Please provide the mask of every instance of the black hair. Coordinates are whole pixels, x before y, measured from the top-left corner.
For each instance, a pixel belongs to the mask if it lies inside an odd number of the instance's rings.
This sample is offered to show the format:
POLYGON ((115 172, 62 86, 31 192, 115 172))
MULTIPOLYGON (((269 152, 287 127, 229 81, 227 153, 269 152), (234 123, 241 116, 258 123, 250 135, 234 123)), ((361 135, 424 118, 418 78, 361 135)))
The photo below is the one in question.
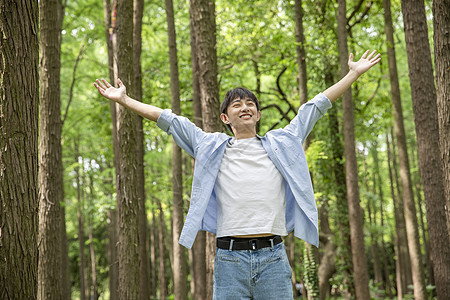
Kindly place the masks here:
MULTIPOLYGON (((258 111, 260 111, 260 105, 258 100, 254 93, 252 92, 248 89, 244 87, 239 87, 229 90, 226 94, 224 100, 221 105, 221 110, 220 108, 221 113, 227 114, 227 109, 231 102, 237 98, 242 99, 250 99, 256 104, 257 110, 258 111)), ((232 129, 229 123, 227 126, 232 133, 233 133, 232 129)))

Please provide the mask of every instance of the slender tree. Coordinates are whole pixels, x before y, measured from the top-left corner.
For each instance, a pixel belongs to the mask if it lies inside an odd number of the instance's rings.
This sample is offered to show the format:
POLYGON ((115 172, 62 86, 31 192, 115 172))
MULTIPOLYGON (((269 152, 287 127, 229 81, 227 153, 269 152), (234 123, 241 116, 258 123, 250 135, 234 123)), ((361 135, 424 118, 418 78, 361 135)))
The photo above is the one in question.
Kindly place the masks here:
MULTIPOLYGON (((344 148, 346 164, 346 176, 347 196, 349 211, 349 215, 352 255, 356 296, 359 299, 370 299, 367 265, 365 254, 363 226, 359 195, 357 163, 355 151, 354 120, 354 109, 351 89, 348 89, 343 96, 344 142, 344 148)), ((346 4, 346 0, 338 0, 338 43, 341 72, 341 76, 345 76, 348 71, 347 61, 348 57, 346 4)))
POLYGON ((0 299, 36 299, 38 287, 37 277, 38 269, 38 131, 39 105, 39 51, 38 30, 39 18, 37 1, 22 0, 16 1, 0 0, 0 30, 2 37, 0 41, 0 182, 0 292, 0 299))
MULTIPOLYGON (((184 247, 178 243, 184 221, 183 214, 182 174, 182 157, 181 148, 172 140, 172 179, 173 201, 173 251, 174 295, 176 299, 187 299, 186 257, 184 247)), ((175 26, 174 17, 174 12, 172 0, 165 0, 167 19, 170 71, 171 103, 172 111, 176 114, 181 114, 180 99, 180 93, 178 69, 178 63, 175 26)))
MULTIPOLYGON (((439 299, 445 299, 450 297, 450 243, 448 231, 441 230, 447 226, 445 208, 449 202, 445 200, 445 195, 441 162, 439 148, 439 128, 434 77, 429 44, 424 0, 412 0, 408 1, 402 0, 402 10, 404 22, 405 36, 412 99, 417 140, 419 169, 421 176, 426 206, 427 219, 436 288, 436 292, 439 299)), ((415 207, 411 206, 412 220, 415 224, 410 224, 407 219, 408 240, 410 244, 410 252, 412 247, 418 247, 417 254, 410 253, 413 273, 414 293, 416 299, 426 299, 425 283, 419 245, 419 237, 415 230, 414 240, 410 242, 410 227, 417 226, 417 219, 415 207)), ((410 212, 406 211, 407 217, 410 212)))
POLYGON ((450 233, 450 62, 449 58, 450 54, 450 39, 449 34, 450 28, 450 14, 449 10, 450 4, 450 0, 434 0, 433 4, 434 52, 436 80, 436 92, 439 123, 440 147, 445 191, 446 205, 447 228, 450 233))
MULTIPOLYGON (((136 128, 136 115, 121 105, 117 110, 117 129, 119 145, 119 175, 116 182, 119 217, 118 251, 119 265, 119 299, 136 299, 140 297, 139 260, 138 214, 139 206, 139 198, 137 188, 137 171, 135 167, 137 163, 136 128)), ((117 62, 118 76, 126 87, 134 87, 133 64, 133 53, 132 49, 133 41, 133 0, 127 0, 125 1, 118 1, 117 8, 117 62)), ((133 88, 130 88, 129 94, 134 98, 133 88)))
MULTIPOLYGON (((204 284, 206 281, 206 234, 203 230, 198 233, 192 248, 191 273, 191 294, 194 299, 206 299, 206 285, 204 284)), ((192 78, 193 100, 194 122, 199 128, 203 128, 202 115, 202 106, 200 97, 199 74, 199 69, 193 20, 192 10, 192 6, 189 6, 190 16, 190 36, 191 58, 192 78)), ((194 159, 191 163, 194 164, 194 159)))
MULTIPOLYGON (((148 232, 147 228, 148 224, 146 210, 146 205, 144 165, 144 142, 143 121, 141 116, 136 115, 136 143, 137 179, 138 201, 138 227, 139 241, 140 295, 140 299, 150 299, 149 270, 148 232)), ((133 65, 134 83, 133 87, 135 99, 142 101, 142 74, 140 61, 142 49, 142 23, 144 4, 144 0, 134 0, 133 17, 133 65)))
POLYGON ((61 47, 62 3, 58 0, 44 1, 39 2, 40 10, 40 60, 41 64, 40 69, 41 86, 40 91, 40 100, 41 106, 40 111, 39 178, 38 176, 39 192, 39 256, 38 279, 38 299, 57 299, 62 297, 63 289, 63 279, 60 275, 62 258, 61 247, 54 247, 62 244, 62 237, 60 227, 62 223, 61 208, 60 204, 63 200, 62 161, 61 135, 62 129, 60 91, 60 70, 61 66, 60 59, 61 47))
MULTIPOLYGON (((202 115, 203 129, 207 132, 216 132, 221 131, 219 115, 219 87, 217 79, 218 72, 216 46, 216 34, 215 5, 214 0, 190 0, 193 29, 195 35, 197 59, 199 68, 199 79, 200 97, 202 105, 202 115)), ((206 281, 207 299, 212 298, 213 275, 215 250, 215 237, 212 233, 207 233, 206 244, 206 255, 207 279, 206 281)))

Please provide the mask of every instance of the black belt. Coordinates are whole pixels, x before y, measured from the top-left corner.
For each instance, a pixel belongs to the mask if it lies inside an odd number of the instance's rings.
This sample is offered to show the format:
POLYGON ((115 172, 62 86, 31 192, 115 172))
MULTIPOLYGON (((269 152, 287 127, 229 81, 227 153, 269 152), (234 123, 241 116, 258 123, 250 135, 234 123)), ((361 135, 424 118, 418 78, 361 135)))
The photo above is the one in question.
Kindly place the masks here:
POLYGON ((229 250, 255 250, 268 247, 272 247, 282 242, 282 238, 278 235, 263 237, 251 238, 245 238, 225 237, 217 238, 217 248, 229 250))

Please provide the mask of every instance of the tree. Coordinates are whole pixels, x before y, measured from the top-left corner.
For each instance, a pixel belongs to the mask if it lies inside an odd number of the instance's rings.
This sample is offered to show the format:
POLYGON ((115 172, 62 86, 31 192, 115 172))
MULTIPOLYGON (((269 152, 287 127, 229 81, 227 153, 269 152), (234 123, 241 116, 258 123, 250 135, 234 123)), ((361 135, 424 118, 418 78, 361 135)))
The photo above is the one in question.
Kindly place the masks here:
MULTIPOLYGON (((448 203, 445 199, 445 194, 439 148, 439 129, 436 94, 428 35, 426 14, 423 0, 416 0, 408 1, 402 0, 402 10, 404 22, 406 47, 407 52, 410 82, 418 149, 418 159, 426 206, 427 218, 437 296, 443 299, 450 297, 449 277, 450 273, 450 262, 449 233, 442 229, 447 227, 445 208, 448 203)), ((414 293, 416 299, 426 299, 426 294, 422 263, 420 255, 419 240, 417 233, 414 240, 409 242, 410 234, 410 225, 407 219, 408 242, 410 243, 410 251, 413 246, 417 248, 417 253, 410 253, 413 273, 414 293)), ((416 227, 417 220, 415 207, 411 207, 412 218, 416 227)))
MULTIPOLYGON (((109 225, 108 233, 109 243, 109 248, 108 257, 110 266, 109 269, 109 281, 110 299, 114 300, 118 299, 118 259, 117 248, 118 234, 117 209, 109 209, 108 213, 109 225)), ((114 29, 111 18, 112 17, 111 0, 103 0, 105 28, 105 38, 107 46, 108 58, 108 66, 110 82, 116 83, 117 66, 114 60, 113 38, 115 39, 114 29)), ((119 148, 117 134, 116 104, 111 101, 110 104, 110 110, 112 122, 112 128, 111 132, 113 144, 115 178, 117 178, 119 170, 119 148)), ((114 15, 116 14, 116 6, 113 7, 114 15)))
POLYGON ((0 299, 36 299, 38 286, 37 280, 38 262, 38 192, 37 188, 38 166, 38 128, 39 106, 39 75, 38 71, 39 57, 38 26, 39 22, 37 1, 23 0, 18 1, 0 0, 0 30, 2 37, 0 41, 0 105, 1 109, 0 118, 0 227, 1 237, 0 258, 0 299))
MULTIPOLYGON (((221 131, 219 115, 219 88, 217 79, 218 71, 217 62, 216 41, 215 5, 214 0, 190 0, 192 20, 197 48, 196 49, 199 69, 199 79, 200 97, 202 105, 202 115, 203 129, 207 132, 216 132, 221 131)), ((213 272, 214 266, 215 238, 213 234, 207 233, 206 243, 207 289, 207 299, 212 298, 213 272)))
MULTIPOLYGON (((367 265, 365 254, 363 226, 359 195, 357 163, 355 151, 354 114, 354 109, 351 89, 348 89, 343 96, 344 142, 344 150, 345 156, 347 196, 349 211, 349 216, 352 254, 356 298, 361 299, 370 299, 367 265)), ((348 71, 347 61, 348 57, 347 32, 346 0, 338 0, 338 44, 341 72, 341 76, 345 76, 348 71)))
MULTIPOLYGON (((192 248, 191 273, 191 294, 194 299, 206 299, 206 287, 204 283, 206 282, 206 232, 200 231, 198 233, 192 248)), ((193 103, 194 121, 195 125, 201 128, 203 127, 202 116, 202 106, 200 97, 199 76, 199 69, 193 21, 192 6, 189 6, 190 22, 190 39, 191 59, 192 77, 193 103)))
MULTIPOLYGON (((117 110, 117 127, 119 146, 119 175, 116 183, 118 187, 117 194, 119 217, 118 255, 119 261, 119 299, 137 299, 140 295, 139 262, 139 257, 138 248, 139 244, 138 229, 138 220, 139 200, 137 188, 137 171, 135 167, 137 163, 136 128, 136 115, 121 105, 117 110)), ((133 0, 118 1, 117 12, 117 60, 118 76, 125 86, 134 87, 133 68, 133 53, 132 49, 133 41, 133 0)), ((130 93, 134 98, 132 87, 130 93)))
MULTIPOLYGON (((147 228, 148 224, 146 210, 146 205, 144 167, 144 142, 143 121, 141 116, 136 115, 136 148, 138 195, 139 202, 138 205, 138 231, 139 235, 140 287, 141 299, 150 299, 149 280, 149 262, 148 239, 148 232, 147 228)), ((142 100, 142 80, 141 61, 140 61, 142 49, 142 23, 144 4, 144 0, 134 0, 133 19, 133 53, 134 93, 135 99, 142 100)))
POLYGON ((450 142, 450 62, 449 58, 450 54, 450 43, 448 34, 450 21, 450 13, 448 9, 450 5, 449 0, 438 0, 433 2, 434 53, 435 64, 436 68, 436 85, 437 103, 439 123, 440 146, 445 194, 447 200, 446 204, 447 226, 448 231, 450 231, 450 142))
MULTIPOLYGON (((181 233, 184 219, 183 216, 182 169, 182 157, 181 148, 172 140, 172 178, 173 200, 173 254, 173 264, 175 269, 173 270, 174 278, 174 293, 176 299, 187 299, 186 257, 184 247, 178 243, 181 233)), ((172 0, 165 0, 167 19, 169 54, 170 68, 171 104, 173 113, 177 114, 181 114, 180 99, 180 93, 178 69, 178 63, 175 26, 173 5, 172 0)))
POLYGON ((63 200, 63 175, 61 137, 62 128, 60 92, 60 70, 61 34, 63 14, 62 3, 58 0, 53 1, 40 1, 40 43, 41 57, 40 76, 41 80, 40 97, 41 107, 40 112, 39 177, 38 175, 39 193, 39 255, 38 278, 38 299, 60 299, 68 289, 61 274, 62 266, 62 255, 68 255, 62 252, 60 247, 54 247, 62 244, 63 238, 61 228, 63 215, 60 204, 63 200))

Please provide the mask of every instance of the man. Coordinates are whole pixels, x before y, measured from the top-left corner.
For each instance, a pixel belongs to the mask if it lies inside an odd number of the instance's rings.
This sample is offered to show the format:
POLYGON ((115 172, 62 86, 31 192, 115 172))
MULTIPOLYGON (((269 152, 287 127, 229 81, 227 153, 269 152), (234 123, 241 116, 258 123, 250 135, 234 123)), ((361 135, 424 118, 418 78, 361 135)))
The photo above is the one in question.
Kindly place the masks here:
POLYGON ((354 62, 352 53, 348 60, 349 73, 337 83, 315 97, 300 108, 298 114, 285 128, 270 131, 263 137, 256 135, 256 124, 261 116, 259 102, 253 93, 244 88, 233 89, 227 93, 221 108, 221 120, 231 128, 234 138, 222 133, 205 133, 186 118, 173 114, 170 110, 166 110, 134 100, 127 96, 125 87, 119 79, 119 88, 112 87, 104 78, 94 83, 100 94, 157 123, 158 127, 172 135, 176 143, 196 159, 189 211, 179 241, 184 247, 191 248, 198 231, 204 230, 216 233, 217 245, 214 273, 214 299, 292 299, 291 270, 281 237, 294 230, 294 235, 318 247, 318 216, 310 177, 302 145, 317 120, 331 107, 333 102, 348 89, 357 78, 380 61, 380 53, 366 51, 358 62, 354 62))

